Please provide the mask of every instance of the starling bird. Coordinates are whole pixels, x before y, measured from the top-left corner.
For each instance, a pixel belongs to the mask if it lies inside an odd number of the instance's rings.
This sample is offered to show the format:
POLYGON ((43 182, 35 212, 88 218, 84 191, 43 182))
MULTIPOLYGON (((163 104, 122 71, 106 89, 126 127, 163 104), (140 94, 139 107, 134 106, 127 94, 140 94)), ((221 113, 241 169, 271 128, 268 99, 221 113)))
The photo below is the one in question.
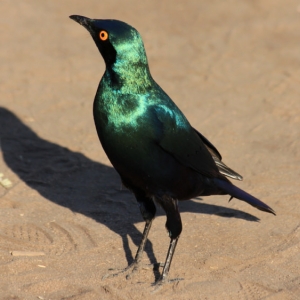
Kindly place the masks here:
POLYGON ((71 18, 86 28, 90 33, 106 64, 106 70, 99 84, 94 101, 93 109, 94 119, 98 135, 105 152, 121 178, 123 184, 134 193, 144 220, 145 226, 141 242, 133 262, 121 272, 136 271, 140 262, 149 231, 156 212, 155 202, 164 209, 167 217, 166 226, 170 239, 170 243, 162 273, 156 284, 160 285, 168 281, 168 274, 173 256, 182 228, 182 224, 177 201, 187 200, 197 196, 220 195, 227 195, 242 200, 263 211, 275 214, 272 208, 261 201, 232 184, 227 178, 242 180, 242 177, 223 163, 220 153, 202 134, 192 127, 182 112, 151 76, 142 39, 138 31, 126 23, 116 20, 91 19, 73 14, 71 18))

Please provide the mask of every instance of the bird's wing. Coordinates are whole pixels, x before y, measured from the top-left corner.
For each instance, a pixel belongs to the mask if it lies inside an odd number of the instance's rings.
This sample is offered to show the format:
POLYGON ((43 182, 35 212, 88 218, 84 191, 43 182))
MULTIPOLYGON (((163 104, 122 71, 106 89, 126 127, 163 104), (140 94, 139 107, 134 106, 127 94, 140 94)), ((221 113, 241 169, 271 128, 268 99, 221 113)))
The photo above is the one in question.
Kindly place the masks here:
POLYGON ((243 178, 242 176, 230 168, 225 164, 221 161, 222 159, 221 155, 214 145, 200 133, 195 129, 194 129, 205 145, 208 150, 211 154, 218 168, 220 173, 228 177, 238 180, 242 180, 243 178))
POLYGON ((236 179, 242 180, 242 176, 232 170, 221 161, 222 157, 218 151, 205 137, 192 127, 182 114, 177 108, 170 110, 163 107, 155 107, 155 113, 160 125, 158 143, 162 149, 171 155, 181 163, 193 169, 203 175, 209 177, 220 177, 220 174, 236 179))
POLYGON ((155 114, 159 123, 159 134, 156 135, 158 144, 163 150, 171 155, 182 164, 191 168, 203 175, 209 177, 223 177, 219 172, 218 168, 214 161, 211 154, 201 138, 196 131, 192 128, 187 120, 177 108, 167 109, 164 107, 155 107, 155 114))
POLYGON ((199 132, 194 128, 193 128, 201 139, 212 155, 213 155, 219 158, 219 160, 222 160, 222 156, 221 155, 214 145, 206 138, 199 132))

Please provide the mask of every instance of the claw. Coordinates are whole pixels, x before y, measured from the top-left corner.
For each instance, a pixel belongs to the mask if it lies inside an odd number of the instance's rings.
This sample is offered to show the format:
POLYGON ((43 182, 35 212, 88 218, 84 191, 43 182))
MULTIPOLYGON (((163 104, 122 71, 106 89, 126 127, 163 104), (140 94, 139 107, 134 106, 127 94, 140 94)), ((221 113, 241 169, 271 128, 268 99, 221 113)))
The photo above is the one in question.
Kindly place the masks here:
POLYGON ((121 270, 119 272, 115 273, 109 273, 103 276, 102 279, 103 280, 109 278, 115 277, 118 276, 122 274, 126 274, 128 272, 132 269, 132 273, 127 275, 126 278, 126 279, 130 279, 131 275, 137 271, 139 267, 138 265, 139 265, 135 260, 134 262, 125 268, 123 269, 108 269, 111 270, 121 270))
POLYGON ((153 287, 154 285, 154 288, 152 292, 151 292, 152 294, 155 293, 161 289, 163 285, 171 283, 174 283, 184 280, 184 278, 179 278, 167 279, 163 279, 162 276, 159 280, 152 284, 153 287))

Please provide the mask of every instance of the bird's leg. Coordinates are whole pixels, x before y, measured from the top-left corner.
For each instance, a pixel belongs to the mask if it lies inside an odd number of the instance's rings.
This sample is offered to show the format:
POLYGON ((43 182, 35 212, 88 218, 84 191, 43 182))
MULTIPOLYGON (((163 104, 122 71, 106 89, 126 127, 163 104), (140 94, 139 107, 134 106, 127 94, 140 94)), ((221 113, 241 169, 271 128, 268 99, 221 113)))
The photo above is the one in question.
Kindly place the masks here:
POLYGON ((182 278, 178 278, 170 280, 168 280, 168 275, 175 250, 180 234, 182 230, 182 226, 180 214, 178 209, 177 200, 167 197, 162 198, 157 200, 165 211, 167 216, 166 227, 169 233, 171 239, 167 255, 162 273, 159 279, 155 283, 155 285, 160 286, 166 282, 170 282, 182 280, 182 278))
POLYGON ((111 274, 107 274, 101 279, 118 276, 118 275, 126 273, 132 270, 131 274, 129 274, 125 277, 128 279, 132 276, 131 275, 137 271, 139 267, 147 240, 150 229, 156 212, 156 207, 151 198, 142 197, 141 195, 136 195, 137 200, 139 204, 141 213, 146 223, 144 229, 141 241, 134 259, 132 263, 124 269, 117 273, 111 274))
POLYGON ((166 259, 162 273, 161 277, 157 283, 157 284, 161 284, 168 280, 167 279, 170 267, 175 250, 179 237, 175 238, 177 239, 171 239, 167 255, 166 259))
POLYGON ((139 246, 134 259, 132 263, 126 268, 125 268, 123 272, 130 271, 128 270, 132 269, 132 273, 127 275, 126 278, 129 279, 132 275, 134 273, 138 270, 142 257, 144 250, 145 246, 148 236, 153 220, 153 219, 149 221, 146 221, 142 237, 142 239, 139 246))

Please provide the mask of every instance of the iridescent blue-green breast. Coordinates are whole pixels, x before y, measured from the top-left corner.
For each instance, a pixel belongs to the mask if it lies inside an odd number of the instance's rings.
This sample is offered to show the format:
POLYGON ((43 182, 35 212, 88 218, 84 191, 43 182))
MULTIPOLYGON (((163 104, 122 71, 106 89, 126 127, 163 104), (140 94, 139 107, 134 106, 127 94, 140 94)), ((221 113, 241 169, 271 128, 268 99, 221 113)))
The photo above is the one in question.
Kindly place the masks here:
POLYGON ((94 102, 94 118, 98 134, 104 150, 126 185, 133 189, 141 189, 153 195, 162 194, 178 198, 189 198, 203 192, 203 180, 202 176, 217 177, 221 176, 213 159, 198 133, 191 126, 183 114, 168 96, 153 79, 150 73, 146 54, 141 36, 134 28, 123 22, 112 20, 95 20, 79 17, 75 17, 88 29, 105 61, 106 69, 98 87, 94 102), (186 184, 180 185, 180 181, 186 184))

